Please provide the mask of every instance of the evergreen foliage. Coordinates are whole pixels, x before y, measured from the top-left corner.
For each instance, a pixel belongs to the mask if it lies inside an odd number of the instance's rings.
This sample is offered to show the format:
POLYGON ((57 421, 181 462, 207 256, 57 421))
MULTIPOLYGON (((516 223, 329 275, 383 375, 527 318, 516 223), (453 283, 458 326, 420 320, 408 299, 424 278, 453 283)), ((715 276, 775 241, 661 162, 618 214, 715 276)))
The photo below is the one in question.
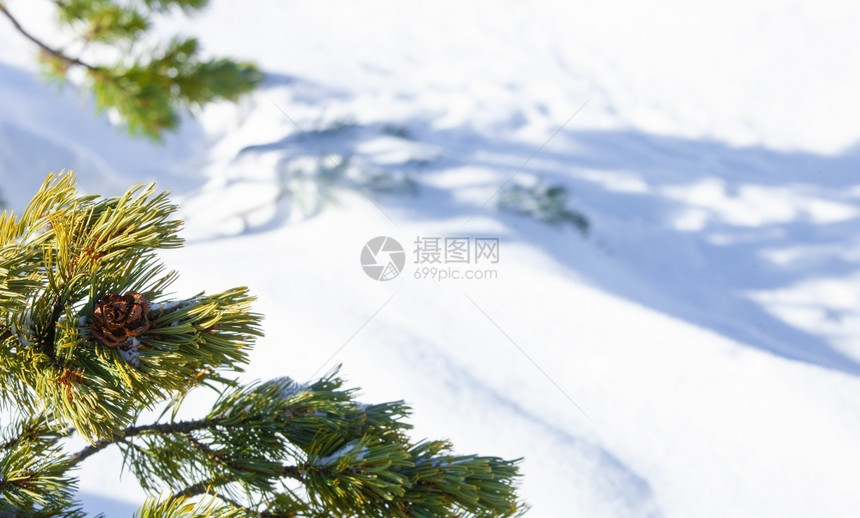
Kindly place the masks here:
POLYGON ((447 441, 413 441, 408 435, 409 408, 401 401, 369 405, 360 403, 335 372, 306 385, 287 378, 244 384, 235 380, 260 329, 260 316, 250 310, 252 298, 244 287, 176 300, 167 290, 177 274, 164 270, 156 250, 182 246, 175 206, 153 186, 135 186, 122 196, 107 198, 77 194, 74 175, 50 176, 21 215, 4 212, 0 218, 0 400, 13 421, 4 425, 0 439, 0 516, 84 516, 75 500, 75 469, 88 458, 113 445, 123 451, 125 465, 152 496, 137 513, 142 518, 215 516, 219 517, 366 516, 424 517, 511 516, 524 511, 513 486, 518 477, 518 461, 472 455, 456 455, 447 441), (177 420, 176 413, 188 392, 204 384, 220 395, 209 411, 194 420, 177 420), (139 423, 143 410, 164 409, 156 423, 139 423), (77 452, 69 451, 67 438, 81 436, 89 445, 77 452))
POLYGON ((178 9, 190 14, 206 6, 207 0, 55 0, 58 30, 75 36, 69 47, 87 50, 87 56, 101 56, 96 62, 45 43, 23 27, 6 6, 7 2, 0 0, 0 14, 5 15, 14 27, 39 48, 39 59, 48 77, 60 81, 66 80, 71 69, 78 68, 84 72, 87 84, 94 91, 98 110, 117 114, 132 134, 158 139, 164 130, 173 130, 178 124, 180 111, 218 100, 234 101, 257 86, 262 76, 253 64, 224 58, 202 58, 197 39, 176 37, 162 45, 146 43, 154 17, 178 9))

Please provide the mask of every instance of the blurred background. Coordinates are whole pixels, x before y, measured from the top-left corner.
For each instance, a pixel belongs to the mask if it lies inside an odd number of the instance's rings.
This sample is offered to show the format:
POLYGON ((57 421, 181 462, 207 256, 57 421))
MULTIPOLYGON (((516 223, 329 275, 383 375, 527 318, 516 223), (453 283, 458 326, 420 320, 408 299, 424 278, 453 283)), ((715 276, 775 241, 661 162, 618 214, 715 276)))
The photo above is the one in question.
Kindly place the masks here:
MULTIPOLYGON (((246 92, 215 73, 212 84, 238 94, 210 102, 190 101, 157 140, 134 134, 120 105, 97 111, 99 91, 81 66, 58 63, 31 39, 85 62, 130 58, 73 36, 75 25, 58 25, 55 1, 9 0, 0 2, 33 39, 0 16, 0 192, 6 208, 23 208, 48 172, 73 169, 86 192, 116 195, 136 181, 157 181, 180 204, 188 246, 162 255, 181 275, 177 290, 186 295, 247 284, 258 297, 266 332, 253 354, 246 378, 314 378, 337 365, 368 402, 403 399, 414 406, 415 436, 450 437, 459 451, 524 459, 521 489, 533 516, 775 516, 860 516, 860 243, 860 32, 860 5, 850 1, 602 2, 457 2, 212 0, 200 12, 169 9, 152 20, 151 31, 124 47, 131 54, 177 35, 197 38, 200 59, 223 56, 256 63, 256 89, 246 92), (379 235, 399 243, 402 256, 391 249, 364 245, 379 235), (496 256, 479 256, 479 240, 496 243, 496 256), (466 261, 451 248, 455 238, 469 244, 466 261), (361 266, 390 267, 383 281, 361 266)), ((88 509, 126 517, 144 497, 130 473, 121 478, 119 453, 107 451, 86 461, 80 487, 88 509)), ((174 92, 169 81, 149 93, 174 92)), ((117 83, 132 99, 143 94, 117 83)))

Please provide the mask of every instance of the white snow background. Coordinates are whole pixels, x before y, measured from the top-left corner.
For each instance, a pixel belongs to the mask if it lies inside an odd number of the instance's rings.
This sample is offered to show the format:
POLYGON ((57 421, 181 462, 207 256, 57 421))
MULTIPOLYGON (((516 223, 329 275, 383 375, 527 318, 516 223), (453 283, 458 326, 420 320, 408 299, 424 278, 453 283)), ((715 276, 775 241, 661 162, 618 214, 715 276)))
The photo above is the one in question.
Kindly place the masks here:
MULTIPOLYGON (((534 517, 860 517, 860 283, 860 4, 849 1, 600 2, 260 0, 215 0, 192 21, 177 15, 159 28, 199 36, 207 52, 256 60, 268 76, 262 88, 239 104, 207 106, 161 144, 131 139, 94 112, 88 92, 43 83, 37 75, 34 48, 0 19, 0 188, 8 206, 20 209, 50 170, 74 169, 85 191, 115 195, 134 182, 156 180, 182 204, 188 245, 162 257, 182 275, 176 289, 183 295, 247 284, 258 297, 267 335, 256 346, 245 379, 289 376, 304 381, 342 362, 342 373, 368 402, 405 398, 414 408, 415 437, 451 438, 459 452, 524 458, 521 489, 534 517), (415 279, 411 250, 416 236, 499 236, 498 279, 440 282, 415 279), (471 217, 507 180, 515 184, 540 181, 568 188, 570 203, 593 224, 589 236, 497 210, 495 199, 471 217), (348 158, 355 174, 376 173, 412 179, 417 194, 361 192, 343 182, 327 187, 311 182, 292 183, 293 197, 280 190, 285 172, 348 158), (381 234, 396 238, 410 251, 405 272, 390 282, 372 281, 360 268, 359 253, 366 240, 381 234), (329 200, 311 217, 296 216, 316 200, 329 200)), ((88 510, 127 517, 144 496, 129 472, 120 477, 118 452, 110 449, 85 461, 80 490, 88 510)), ((51 32, 49 1, 9 0, 6 6, 39 36, 62 45, 64 35, 51 32)), ((203 398, 191 400, 187 414, 205 409, 203 398)))

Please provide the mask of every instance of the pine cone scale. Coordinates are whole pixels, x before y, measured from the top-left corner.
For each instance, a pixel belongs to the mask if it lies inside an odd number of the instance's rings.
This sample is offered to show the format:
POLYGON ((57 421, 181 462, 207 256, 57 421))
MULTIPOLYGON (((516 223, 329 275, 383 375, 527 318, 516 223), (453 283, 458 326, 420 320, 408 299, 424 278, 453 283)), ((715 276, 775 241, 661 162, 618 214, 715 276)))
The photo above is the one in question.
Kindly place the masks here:
POLYGON ((108 347, 118 347, 122 345, 130 338, 139 336, 149 330, 151 325, 147 318, 149 306, 145 298, 137 292, 129 291, 123 295, 109 294, 102 297, 96 305, 93 314, 93 320, 90 329, 94 337, 108 347))

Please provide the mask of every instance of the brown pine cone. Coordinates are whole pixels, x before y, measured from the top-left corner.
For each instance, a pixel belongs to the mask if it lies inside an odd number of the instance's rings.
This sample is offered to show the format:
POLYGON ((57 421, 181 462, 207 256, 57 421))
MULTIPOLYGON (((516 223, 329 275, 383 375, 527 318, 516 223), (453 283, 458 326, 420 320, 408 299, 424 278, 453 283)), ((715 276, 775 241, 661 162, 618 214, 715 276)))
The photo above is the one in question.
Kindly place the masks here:
POLYGON ((93 315, 93 323, 89 326, 93 336, 109 347, 118 347, 124 344, 128 338, 140 336, 150 328, 151 324, 146 317, 149 309, 147 300, 137 292, 129 291, 123 295, 109 294, 102 297, 95 307, 93 315))

